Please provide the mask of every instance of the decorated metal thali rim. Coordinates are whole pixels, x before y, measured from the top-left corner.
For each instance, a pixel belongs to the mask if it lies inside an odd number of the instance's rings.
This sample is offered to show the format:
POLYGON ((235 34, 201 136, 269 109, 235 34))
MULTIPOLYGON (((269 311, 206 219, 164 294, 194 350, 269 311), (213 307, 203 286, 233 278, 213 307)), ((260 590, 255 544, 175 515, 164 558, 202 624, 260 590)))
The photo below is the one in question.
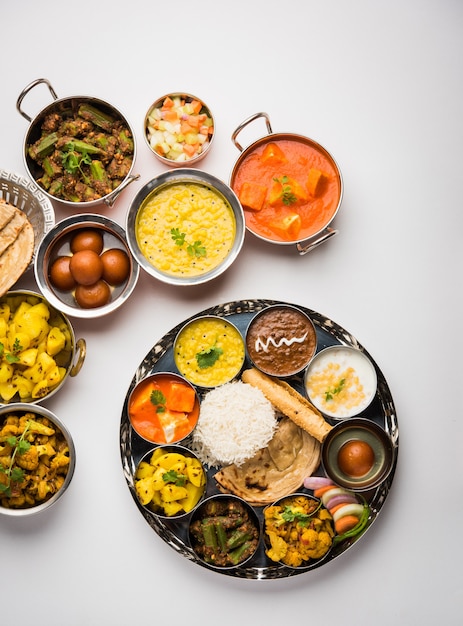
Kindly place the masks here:
MULTIPOLYGON (((399 440, 398 425, 393 400, 387 382, 375 361, 356 338, 334 321, 311 309, 297 304, 267 299, 247 299, 216 305, 195 314, 183 321, 161 338, 148 352, 132 378, 123 407, 120 427, 121 457, 124 475, 135 503, 148 523, 167 544, 187 559, 209 570, 238 578, 259 580, 287 578, 313 570, 335 559, 355 545, 376 520, 387 497, 394 477, 397 461, 399 440), (156 364, 170 349, 179 330, 188 322, 198 317, 206 315, 227 316, 256 313, 265 308, 277 304, 296 306, 309 315, 317 329, 335 339, 338 343, 356 347, 368 356, 376 369, 378 380, 377 398, 384 417, 384 427, 392 439, 395 451, 393 467, 387 479, 369 495, 368 501, 371 511, 370 518, 364 531, 356 537, 345 541, 334 547, 326 558, 316 561, 304 568, 294 569, 278 564, 267 566, 256 563, 258 555, 245 567, 222 571, 210 568, 196 558, 193 552, 179 534, 178 524, 157 517, 147 512, 138 501, 133 485, 133 475, 136 465, 132 456, 131 445, 131 429, 127 414, 127 400, 131 390, 138 381, 152 371, 156 364)), ((369 493, 363 493, 366 498, 369 493)))

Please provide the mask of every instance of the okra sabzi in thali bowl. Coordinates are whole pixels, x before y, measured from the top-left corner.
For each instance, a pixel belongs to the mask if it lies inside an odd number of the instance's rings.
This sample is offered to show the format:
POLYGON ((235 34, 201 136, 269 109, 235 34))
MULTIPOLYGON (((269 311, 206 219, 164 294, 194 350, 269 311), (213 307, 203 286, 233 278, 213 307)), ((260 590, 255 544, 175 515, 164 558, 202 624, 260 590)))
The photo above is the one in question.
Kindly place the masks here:
POLYGON ((71 206, 78 204, 80 209, 102 203, 112 206, 120 192, 138 176, 131 175, 136 155, 136 139, 128 121, 114 106, 98 98, 87 96, 77 96, 59 98, 47 79, 38 79, 27 86, 17 99, 17 111, 31 123, 25 137, 23 154, 25 165, 29 175, 39 186, 49 198, 71 206), (34 88, 42 83, 48 87, 54 100, 33 119, 22 109, 24 97, 34 88))

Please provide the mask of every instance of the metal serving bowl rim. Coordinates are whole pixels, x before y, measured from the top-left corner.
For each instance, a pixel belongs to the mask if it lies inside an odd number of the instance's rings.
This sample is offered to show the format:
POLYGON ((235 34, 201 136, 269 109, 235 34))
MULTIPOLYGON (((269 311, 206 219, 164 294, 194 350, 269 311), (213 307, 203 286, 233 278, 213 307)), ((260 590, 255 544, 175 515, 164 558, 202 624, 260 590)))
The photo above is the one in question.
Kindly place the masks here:
POLYGON ((188 545, 191 550, 199 561, 208 567, 215 571, 225 571, 234 570, 243 566, 251 561, 258 551, 263 538, 263 527, 258 514, 252 505, 243 498, 235 494, 229 493, 216 493, 207 496, 199 503, 191 515, 188 523, 187 536, 188 545), (201 508, 205 506, 209 502, 214 500, 232 500, 241 503, 249 513, 258 532, 258 539, 255 550, 246 559, 235 565, 223 566, 212 564, 207 562, 199 556, 193 546, 190 529, 192 523, 199 514, 201 508))
POLYGON ((128 398, 127 409, 128 418, 132 428, 142 440, 153 446, 182 446, 185 441, 191 436, 196 427, 197 422, 185 437, 184 435, 181 439, 167 443, 155 441, 148 439, 138 431, 132 422, 130 412, 131 401, 138 388, 151 379, 157 378, 161 376, 170 377, 174 378, 183 382, 194 390, 195 394, 195 398, 200 408, 201 399, 196 386, 184 376, 181 373, 169 371, 153 371, 138 380, 131 391, 128 398))
MULTIPOLYGON (((90 95, 72 95, 69 96, 57 98, 41 109, 30 122, 24 136, 22 156, 27 173, 31 180, 37 185, 37 180, 30 166, 30 161, 27 152, 30 136, 40 123, 44 116, 53 111, 60 106, 75 101, 88 102, 96 105, 100 104, 105 108, 111 110, 127 127, 130 131, 133 141, 133 153, 131 165, 127 174, 117 188, 104 196, 95 200, 75 202, 60 198, 49 193, 46 189, 39 187, 42 193, 51 200, 73 208, 86 209, 97 205, 104 204, 111 206, 119 195, 129 183, 137 179, 139 175, 132 175, 137 155, 137 139, 132 127, 127 118, 116 106, 101 98, 90 95)), ((25 115, 20 111, 23 116, 25 115)))
POLYGON ((232 321, 219 315, 207 314, 203 315, 200 315, 186 321, 180 328, 174 338, 172 347, 174 355, 174 363, 183 378, 196 388, 202 391, 210 391, 225 384, 229 383, 236 379, 241 371, 246 360, 246 347, 245 340, 236 324, 232 321), (243 357, 240 366, 232 377, 215 385, 203 385, 189 380, 185 375, 180 372, 175 358, 177 342, 182 333, 191 325, 201 320, 210 320, 208 319, 220 321, 221 323, 225 322, 236 331, 237 335, 241 338, 241 342, 243 347, 243 357))
POLYGON ((372 361, 363 351, 356 347, 343 344, 339 344, 326 347, 315 353, 305 369, 304 374, 304 392, 308 400, 325 416, 337 422, 342 422, 350 420, 364 412, 372 403, 375 398, 377 392, 378 380, 376 369, 372 361), (307 387, 307 380, 311 372, 311 369, 314 363, 325 354, 329 352, 334 352, 341 350, 358 354, 369 366, 374 379, 374 390, 365 405, 346 416, 337 416, 327 412, 323 408, 319 407, 315 401, 310 396, 307 387))
POLYGON ((140 269, 138 263, 132 258, 124 229, 116 222, 105 216, 94 214, 79 214, 65 218, 57 223, 44 237, 38 249, 34 265, 35 276, 39 289, 49 302, 56 308, 70 316, 78 318, 91 319, 106 316, 120 307, 131 295, 137 283, 140 269), (119 239, 128 253, 131 265, 131 272, 126 284, 118 297, 101 307, 87 309, 71 306, 62 301, 54 292, 48 284, 47 277, 48 252, 58 237, 63 237, 72 231, 84 227, 101 228, 109 232, 119 239))
POLYGON ((143 133, 144 139, 150 151, 159 161, 168 166, 177 168, 178 167, 188 167, 198 162, 206 156, 210 150, 216 134, 215 121, 215 117, 208 104, 206 104, 204 100, 188 92, 177 91, 166 94, 156 99, 147 110, 144 118, 143 133), (156 106, 162 103, 166 97, 174 97, 176 96, 182 96, 199 101, 208 112, 214 123, 214 131, 206 143, 207 143, 204 149, 199 155, 181 162, 177 162, 159 154, 151 147, 148 137, 147 128, 148 118, 153 109, 160 107, 156 106))
POLYGON ((355 492, 365 492, 379 487, 389 476, 395 464, 395 458, 396 452, 391 438, 385 429, 371 419, 359 417, 356 417, 340 422, 334 426, 322 444, 321 455, 321 463, 327 475, 336 485, 355 492), (373 476, 371 479, 361 477, 357 480, 352 480, 341 478, 331 471, 331 465, 327 459, 330 447, 336 439, 343 431, 351 429, 364 430, 372 433, 372 436, 378 439, 384 451, 384 462, 378 474, 373 476))
POLYGON ((310 145, 327 157, 336 171, 339 182, 339 195, 336 208, 330 219, 316 232, 305 238, 298 238, 287 241, 281 241, 270 238, 263 235, 250 228, 246 221, 246 228, 252 235, 265 242, 276 245, 285 246, 301 244, 315 240, 321 235, 327 231, 337 216, 342 204, 344 193, 344 183, 341 170, 336 160, 333 156, 331 152, 318 142, 310 137, 295 133, 285 132, 273 132, 272 132, 261 137, 244 148, 233 165, 230 176, 230 187, 233 188, 234 179, 239 168, 246 157, 254 150, 262 144, 285 139, 301 142, 310 145))
POLYGON ((286 379, 299 374, 305 371, 308 365, 314 357, 317 351, 318 339, 314 322, 306 312, 296 305, 289 304, 278 303, 266 307, 256 312, 250 320, 246 328, 245 337, 245 343, 246 353, 250 362, 252 363, 254 367, 268 376, 270 376, 281 379, 286 379), (248 334, 252 326, 258 318, 270 311, 277 309, 289 309, 297 312, 308 321, 309 325, 313 331, 313 336, 315 339, 315 345, 312 354, 305 364, 295 371, 289 373, 279 374, 272 373, 267 371, 263 368, 256 364, 249 354, 248 345, 248 334))
MULTIPOLYGON (((42 293, 25 289, 14 289, 9 291, 0 298, 0 301, 8 297, 24 296, 25 297, 35 297, 41 300, 48 306, 55 310, 62 318, 66 325, 70 333, 72 341, 72 348, 69 361, 66 367, 66 373, 60 382, 43 397, 31 400, 27 402, 23 400, 21 403, 30 407, 37 406, 43 401, 47 400, 57 393, 63 386, 69 376, 78 374, 85 358, 86 347, 85 340, 81 339, 77 340, 73 326, 67 315, 61 310, 49 301, 42 293), (78 348, 82 353, 77 371, 71 374, 74 367, 74 360, 78 348)), ((20 402, 5 403, 0 400, 0 409, 17 405, 20 402)))
MULTIPOLYGON (((148 505, 144 505, 138 500, 139 505, 147 512, 155 517, 167 522, 168 521, 173 522, 182 521, 186 518, 191 516, 196 510, 207 498, 206 496, 208 484, 208 476, 204 464, 195 452, 189 448, 185 446, 180 442, 167 443, 163 444, 157 444, 150 442, 152 447, 145 452, 136 466, 134 474, 134 479, 137 470, 142 461, 146 461, 157 449, 160 449, 168 451, 177 452, 185 456, 196 459, 201 465, 203 472, 205 481, 201 495, 197 503, 190 511, 175 515, 170 516, 151 510, 148 505)), ((134 489, 137 498, 136 490, 134 489)))
POLYGON ((148 274, 164 283, 180 286, 191 286, 205 283, 218 277, 231 266, 238 256, 244 242, 245 230, 245 221, 242 207, 237 196, 229 186, 218 178, 206 172, 193 168, 184 167, 171 170, 163 173, 150 180, 136 194, 129 207, 126 218, 126 231, 127 241, 133 256, 138 263, 148 274), (236 226, 235 236, 232 248, 226 258, 218 265, 212 269, 200 275, 185 278, 169 275, 159 270, 149 263, 138 245, 136 234, 136 223, 138 214, 148 196, 152 193, 170 185, 183 182, 188 182, 211 187, 223 197, 230 206, 234 214, 236 226))
POLYGON ((47 501, 32 507, 20 509, 10 509, 0 506, 0 515, 16 517, 25 517, 42 512, 52 506, 62 497, 69 486, 74 474, 76 461, 76 454, 75 445, 71 433, 63 422, 50 410, 40 405, 35 405, 32 409, 30 404, 21 402, 8 405, 0 406, 0 417, 6 413, 16 412, 20 411, 36 413, 49 419, 60 429, 68 444, 70 461, 67 473, 63 484, 59 490, 47 501))

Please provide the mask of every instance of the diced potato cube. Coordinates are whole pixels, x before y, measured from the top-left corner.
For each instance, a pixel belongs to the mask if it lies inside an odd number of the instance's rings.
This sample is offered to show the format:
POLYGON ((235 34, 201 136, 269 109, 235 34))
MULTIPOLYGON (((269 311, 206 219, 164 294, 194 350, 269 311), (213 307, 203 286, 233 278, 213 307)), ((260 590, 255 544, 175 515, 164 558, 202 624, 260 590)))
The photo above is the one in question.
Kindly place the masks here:
POLYGON ((155 471, 152 477, 153 488, 157 491, 161 491, 162 489, 166 484, 166 483, 163 478, 164 475, 166 471, 163 467, 158 467, 155 471))
POLYGON ((9 305, 5 302, 3 302, 0 306, 0 318, 1 318, 7 322, 9 321, 10 315, 11 310, 9 305))
POLYGON ((23 332, 15 331, 17 332, 11 332, 11 330, 8 334, 9 350, 16 352, 29 349, 30 344, 31 340, 29 335, 23 332))
POLYGON ((182 504, 176 501, 172 502, 165 502, 162 506, 164 510, 164 513, 168 516, 173 516, 180 512, 183 508, 182 504))
POLYGON ((163 502, 166 503, 174 502, 186 498, 188 494, 186 488, 169 483, 164 486, 161 490, 161 497, 163 502))
POLYGON ((179 502, 183 509, 187 512, 191 511, 195 507, 201 496, 203 489, 188 482, 185 487, 187 491, 187 496, 179 502))
POLYGON ((35 399, 45 397, 50 391, 50 387, 47 381, 43 379, 41 379, 33 388, 31 396, 35 399))
POLYGON ((27 379, 19 373, 16 373, 11 380, 12 384, 16 386, 18 392, 21 399, 25 399, 31 397, 34 386, 33 382, 27 379))
POLYGON ((2 382, 4 383, 0 383, 0 395, 5 402, 9 402, 17 392, 17 389, 15 385, 10 382, 2 382))
POLYGON ((154 488, 150 477, 146 477, 137 481, 135 487, 136 493, 142 505, 147 505, 151 501, 154 495, 154 488))
POLYGON ((170 470, 176 463, 180 462, 184 462, 184 456, 178 453, 163 453, 156 461, 156 465, 165 469, 166 470, 170 470))
POLYGON ((54 387, 58 385, 61 381, 62 379, 60 370, 56 364, 54 367, 53 367, 47 372, 46 379, 47 382, 50 387, 54 387))
POLYGON ((189 480, 194 486, 199 488, 205 484, 205 477, 204 472, 200 464, 196 465, 187 467, 187 475, 189 480))
POLYGON ((10 382, 12 377, 14 373, 14 367, 10 364, 4 361, 4 362, 0 363, 0 383, 5 383, 10 382))
POLYGON ((0 337, 6 337, 8 329, 8 326, 7 319, 3 318, 0 314, 0 337))
POLYGON ((30 348, 25 350, 24 350, 17 355, 19 360, 18 359, 18 364, 28 367, 32 367, 36 362, 38 352, 37 348, 30 348))
POLYGON ((135 477, 135 478, 140 479, 149 477, 153 476, 155 469, 153 466, 148 463, 144 461, 142 461, 139 465, 136 472, 135 477))
POLYGON ((65 336, 60 329, 56 327, 52 327, 49 332, 47 338, 47 346, 46 350, 49 355, 54 356, 64 349, 66 341, 65 336))
POLYGON ((16 322, 19 319, 30 309, 32 305, 24 299, 19 305, 16 309, 12 318, 12 322, 16 322))

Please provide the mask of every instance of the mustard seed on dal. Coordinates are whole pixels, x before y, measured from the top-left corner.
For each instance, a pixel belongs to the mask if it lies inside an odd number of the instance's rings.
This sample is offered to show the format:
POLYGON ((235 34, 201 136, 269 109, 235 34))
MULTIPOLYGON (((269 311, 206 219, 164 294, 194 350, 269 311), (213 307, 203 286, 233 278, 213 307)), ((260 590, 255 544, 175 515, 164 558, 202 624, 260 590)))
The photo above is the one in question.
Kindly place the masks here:
POLYGON ((182 182, 166 186, 148 196, 138 214, 136 226, 136 235, 139 247, 146 258, 157 270, 169 275, 190 277, 204 274, 212 270, 225 260, 232 248, 236 231, 236 223, 232 208, 219 193, 210 187, 196 183, 182 182))
POLYGON ((222 318, 213 316, 194 319, 181 329, 174 343, 174 359, 179 372, 188 380, 195 385, 206 387, 214 387, 226 383, 235 377, 240 371, 244 361, 245 353, 244 341, 239 331, 233 324, 222 318))

